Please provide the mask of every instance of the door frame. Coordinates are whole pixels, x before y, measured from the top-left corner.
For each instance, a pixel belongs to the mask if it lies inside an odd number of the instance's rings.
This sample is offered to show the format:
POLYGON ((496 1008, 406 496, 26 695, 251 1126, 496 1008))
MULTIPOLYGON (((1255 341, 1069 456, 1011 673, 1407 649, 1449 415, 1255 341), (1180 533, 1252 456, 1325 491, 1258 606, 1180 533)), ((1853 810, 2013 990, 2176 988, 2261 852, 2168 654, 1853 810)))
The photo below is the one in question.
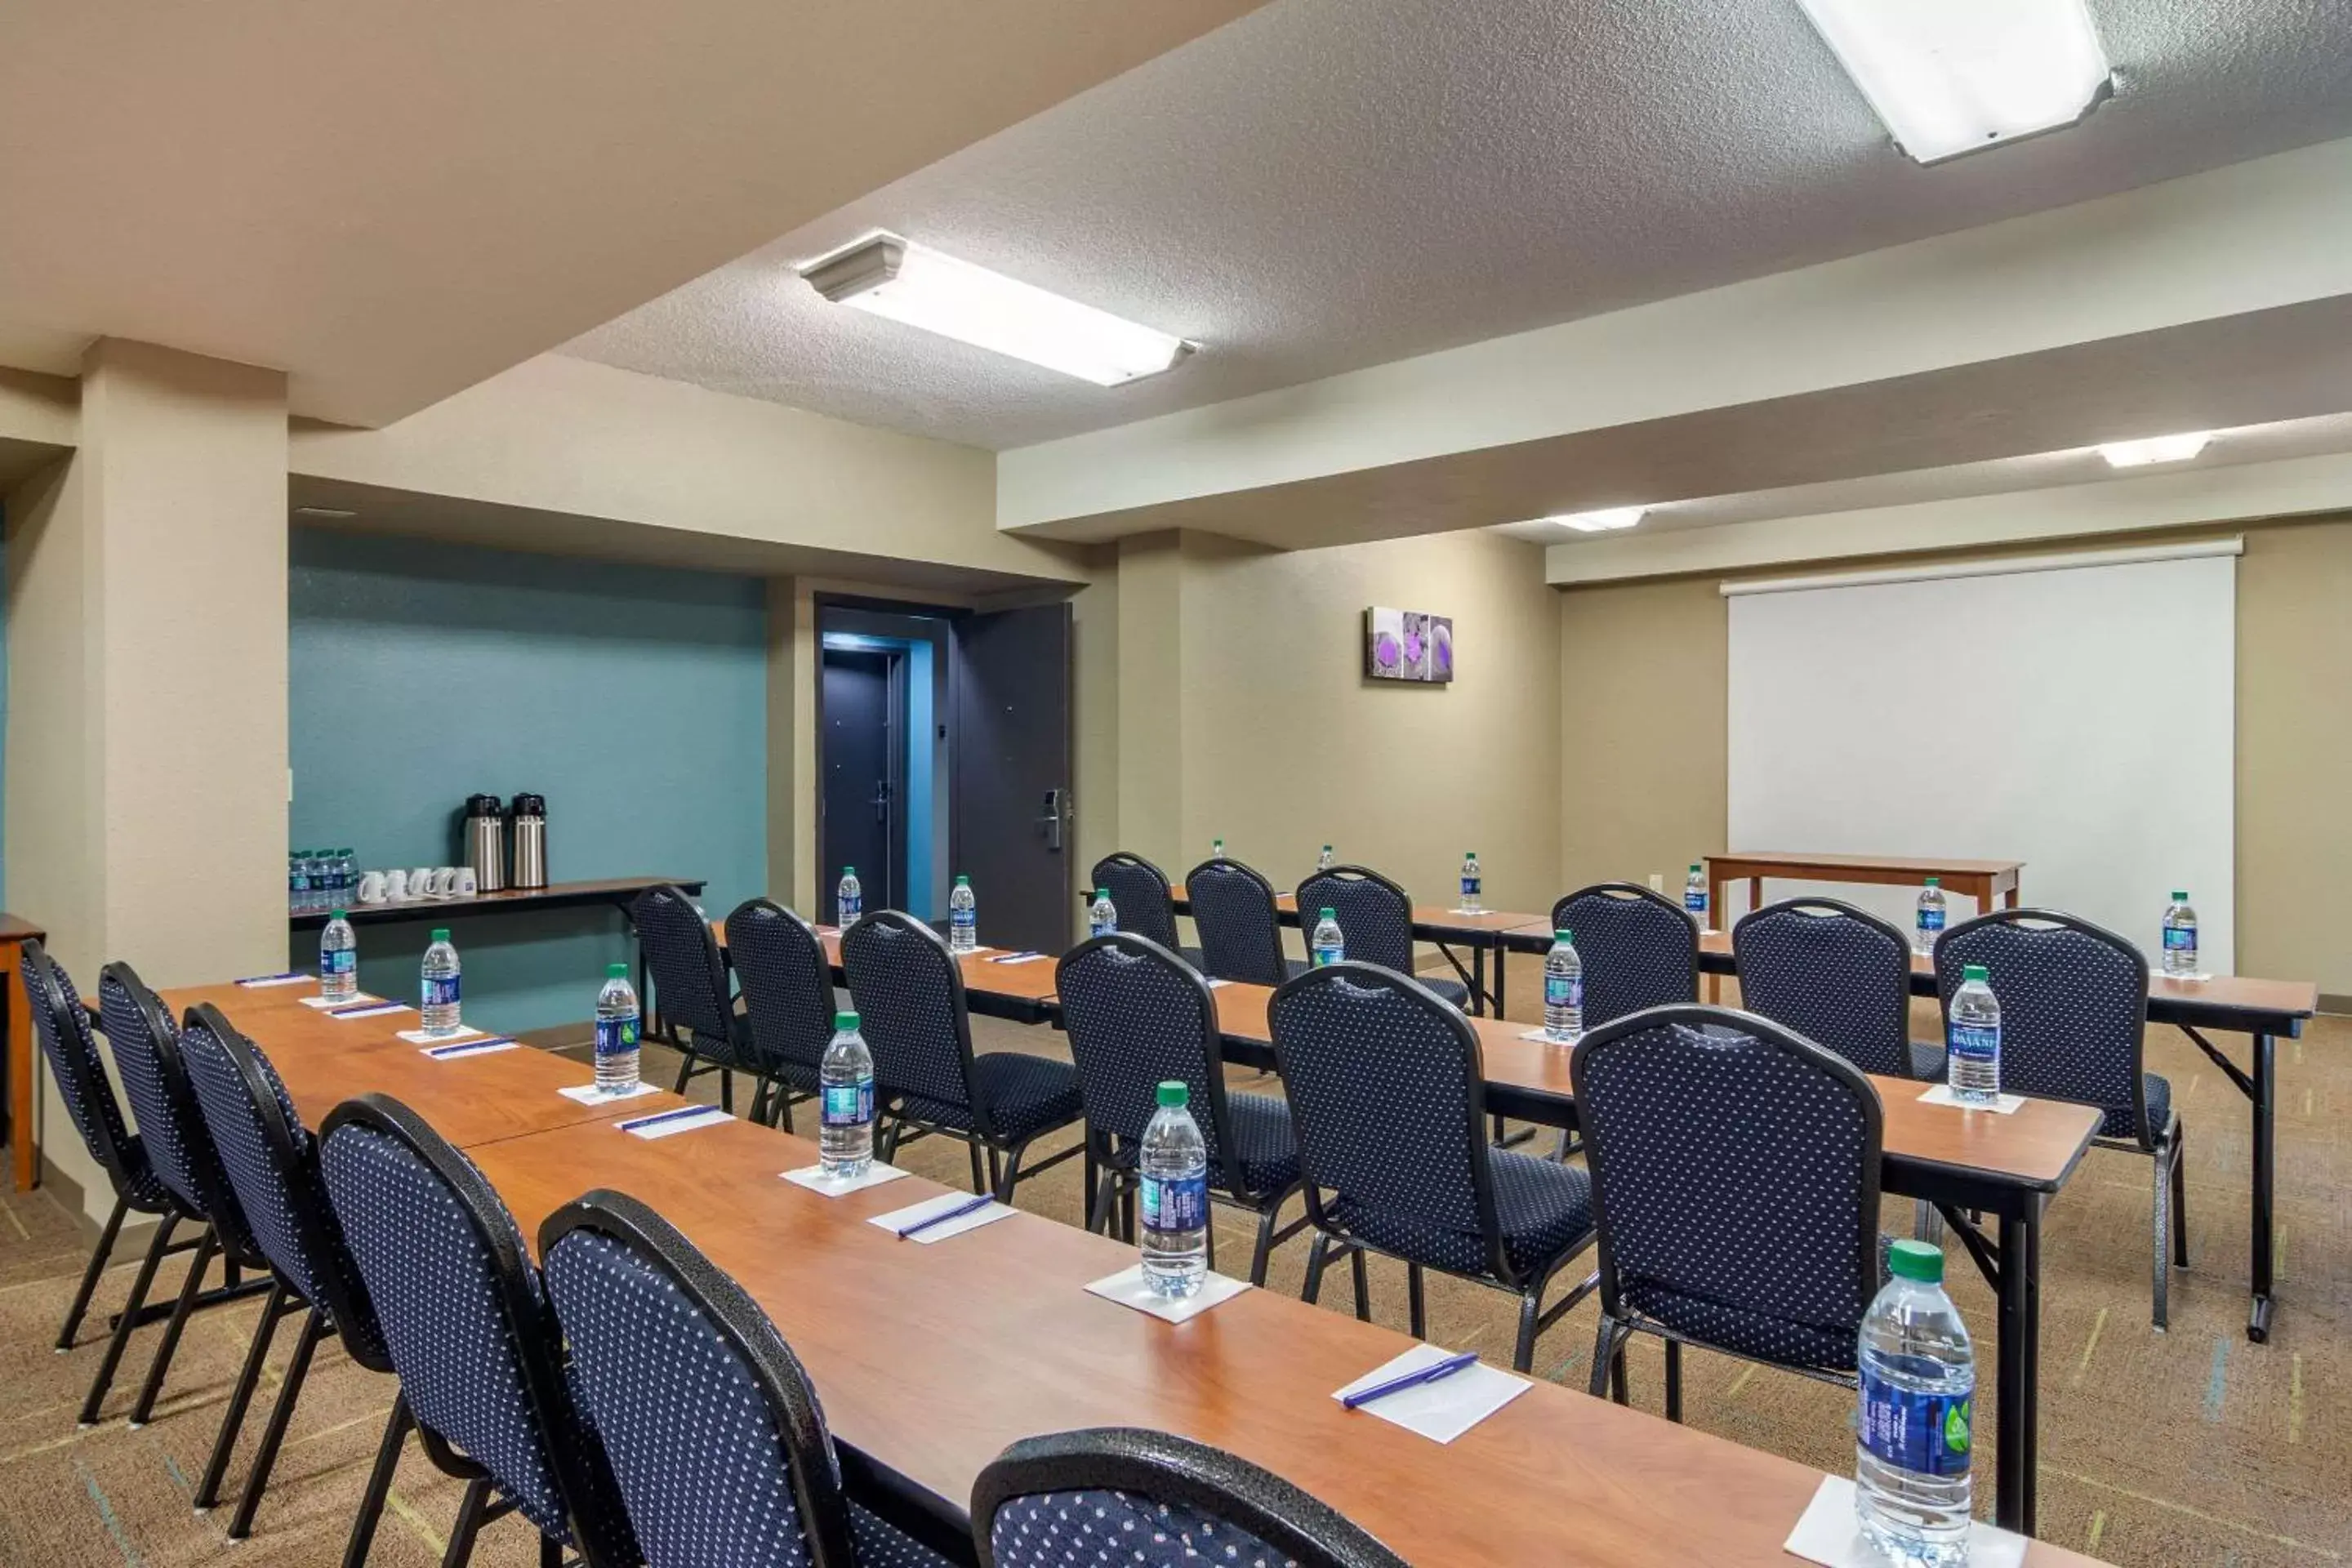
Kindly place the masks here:
MULTIPOLYGON (((814 851, 818 860, 812 890, 817 910, 830 910, 832 889, 825 857, 824 747, 826 731, 824 682, 824 637, 827 631, 912 640, 904 630, 859 624, 869 616, 911 616, 945 625, 973 614, 970 607, 821 590, 811 595, 815 658, 814 713, 814 851)), ((957 747, 950 695, 952 633, 932 640, 935 674, 934 723, 945 727, 944 736, 923 736, 923 743, 941 746, 932 774, 933 798, 926 806, 933 815, 934 843, 948 843, 950 865, 953 857, 951 796, 957 747)), ((892 848, 902 905, 919 870, 910 863, 907 792, 910 763, 907 659, 902 650, 892 652, 889 700, 892 714, 891 779, 900 807, 894 817, 892 848)), ((925 904, 939 904, 938 916, 944 919, 943 889, 928 889, 925 904)), ((924 867, 919 874, 934 878, 933 868, 924 867)), ((869 898, 869 908, 884 907, 869 898)))
MULTIPOLYGON (((883 660, 885 744, 884 764, 890 815, 885 831, 884 862, 879 886, 873 889, 875 909, 901 907, 909 870, 908 864, 907 654, 894 647, 827 648, 820 637, 816 712, 818 733, 816 823, 821 884, 827 874, 825 740, 827 734, 824 694, 826 662, 835 656, 877 658, 883 660)), ((820 884, 818 893, 821 901, 826 889, 820 884)))

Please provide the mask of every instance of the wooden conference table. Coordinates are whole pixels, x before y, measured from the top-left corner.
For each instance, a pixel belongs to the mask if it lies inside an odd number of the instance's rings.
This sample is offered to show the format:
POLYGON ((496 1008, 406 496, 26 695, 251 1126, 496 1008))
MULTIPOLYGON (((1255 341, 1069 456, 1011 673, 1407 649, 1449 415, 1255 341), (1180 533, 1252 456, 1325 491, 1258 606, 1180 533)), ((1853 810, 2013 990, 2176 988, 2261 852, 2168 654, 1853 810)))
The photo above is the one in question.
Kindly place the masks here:
MULTIPOLYGON (((1411 910, 1412 938, 1437 946, 1469 990, 1473 1015, 1500 1014, 1505 1010, 1500 958, 1505 934, 1531 923, 1540 923, 1541 917, 1520 912, 1485 910, 1473 911, 1414 903, 1411 910), (1486 960, 1490 951, 1497 955, 1490 990, 1486 960), (1465 966, 1460 952, 1469 952, 1470 962, 1465 966)), ((1285 927, 1304 929, 1295 893, 1285 891, 1276 895, 1276 920, 1285 927)), ((1192 914, 1186 888, 1181 883, 1171 887, 1173 912, 1181 917, 1192 914)))
POLYGON ((2000 899, 2011 909, 2019 906, 2021 862, 2010 860, 1864 856, 1818 853, 1738 852, 1705 857, 1711 908, 1721 918, 1724 889, 1732 881, 1748 880, 1750 910, 1763 907, 1762 884, 1768 877, 1817 881, 1917 887, 1935 876, 1947 892, 1972 897, 1979 913, 1991 911, 2000 899))
MULTIPOLYGON (((213 999, 271 1056, 311 1125, 335 1100, 372 1090, 395 1094, 437 1128, 466 1130, 466 1148, 532 1239, 547 1214, 593 1185, 630 1193, 657 1208, 761 1303, 810 1372, 855 1478, 887 1488, 960 1531, 974 1477, 1004 1445, 1022 1436, 1104 1424, 1160 1427, 1237 1452, 1319 1496, 1416 1563, 1707 1563, 1780 1568, 1782 1542, 1822 1479, 1806 1467, 1542 1382, 1450 1445, 1437 1445, 1332 1399, 1332 1391, 1410 1346, 1404 1335, 1264 1290, 1250 1290, 1183 1325, 1171 1325, 1085 1293, 1083 1284, 1129 1266, 1131 1247, 1024 1213, 930 1247, 898 1241, 864 1219, 950 1190, 915 1175, 834 1200, 777 1179, 816 1160, 813 1143, 735 1120, 654 1142, 624 1135, 609 1121, 679 1103, 665 1094, 593 1109, 556 1095, 545 1074, 588 1081, 588 1068, 525 1048, 434 1062, 394 1035, 416 1015, 333 1021, 299 1005, 307 987, 248 990, 228 985, 165 992, 171 1008, 213 999)), ((2087 1563, 2077 1554, 2033 1542, 2025 1560, 2039 1568, 2087 1563)))

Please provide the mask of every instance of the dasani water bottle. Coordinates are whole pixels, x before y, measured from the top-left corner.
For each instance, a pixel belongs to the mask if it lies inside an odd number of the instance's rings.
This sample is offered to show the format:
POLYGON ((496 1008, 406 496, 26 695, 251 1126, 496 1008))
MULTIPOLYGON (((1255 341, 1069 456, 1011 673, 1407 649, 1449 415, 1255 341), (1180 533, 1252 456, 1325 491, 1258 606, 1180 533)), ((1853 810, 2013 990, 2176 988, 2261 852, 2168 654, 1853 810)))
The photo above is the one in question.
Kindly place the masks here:
POLYGON ((1583 1033, 1583 968, 1570 929, 1558 929, 1546 957, 1544 979, 1544 1031, 1547 1041, 1573 1045, 1583 1033))
POLYGON ((1475 912, 1479 910, 1483 879, 1477 855, 1473 851, 1465 853, 1460 870, 1461 900, 1459 908, 1462 912, 1475 912))
POLYGON ((422 961, 422 1017, 424 1032, 432 1036, 446 1036, 460 1033, 460 962, 446 928, 435 928, 422 961))
POLYGON ((865 1175, 872 1163, 876 1115, 873 1059, 860 1031, 860 1017, 856 1012, 839 1012, 835 1016, 835 1033, 823 1056, 820 1067, 820 1163, 822 1174, 828 1180, 849 1181, 865 1175))
POLYGON ((356 938, 344 909, 336 908, 321 931, 320 944, 320 998, 334 1003, 350 1002, 356 994, 356 938))
POLYGON ((1088 911, 1090 936, 1097 937, 1114 933, 1118 930, 1117 910, 1106 888, 1097 888, 1088 911))
POLYGON ((1992 1104, 1998 1100, 2000 1078, 2000 1012, 1984 965, 1965 965, 1962 984, 1954 994, 1948 1009, 1948 1083, 1955 1098, 1970 1104, 1992 1104))
POLYGON ((950 913, 949 943, 951 952, 969 953, 977 951, 976 926, 976 899, 967 875, 958 874, 949 899, 950 913))
POLYGON ((1964 1322, 1941 1287, 1944 1259, 1940 1249, 1906 1238, 1893 1243, 1888 1256, 1892 1277, 1864 1313, 1858 1343, 1859 1400, 1856 1448, 1856 1510, 1864 1534, 1889 1562, 1927 1568, 1959 1568, 1966 1563, 1971 1511, 1972 1405, 1976 1376, 1972 1344, 1964 1322))
POLYGON ((836 889, 836 923, 845 930, 859 919, 862 912, 862 888, 853 866, 845 866, 836 889))
POLYGON ((2187 891, 2175 890, 2162 919, 2162 972, 2168 976, 2193 977, 2199 974, 2198 914, 2189 902, 2187 891))
POLYGON ((1313 930, 1310 944, 1310 960, 1312 967, 1323 967, 1341 962, 1344 957, 1344 936, 1332 908, 1319 909, 1318 921, 1313 930))
POLYGON ((1708 929, 1710 889, 1701 863, 1694 863, 1689 866, 1684 890, 1684 906, 1686 911, 1702 930, 1708 929))
POLYGON ((1137 1161, 1141 1191, 1141 1262, 1146 1285, 1159 1296, 1186 1298, 1199 1291, 1205 1277, 1208 1207, 1205 1142, 1188 1109, 1189 1089, 1181 1080, 1166 1080, 1156 1087, 1157 1110, 1145 1129, 1137 1161))
POLYGON ((628 979, 627 964, 616 963, 607 965, 606 978, 597 998, 594 1045, 595 1088, 602 1093, 619 1094, 634 1091, 638 1087, 641 1054, 641 1023, 639 1001, 628 979))
POLYGON ((1916 951, 1923 953, 1931 952, 1936 941, 1945 928, 1946 915, 1946 900, 1940 887, 1940 878, 1927 877, 1916 906, 1914 944, 1916 951))

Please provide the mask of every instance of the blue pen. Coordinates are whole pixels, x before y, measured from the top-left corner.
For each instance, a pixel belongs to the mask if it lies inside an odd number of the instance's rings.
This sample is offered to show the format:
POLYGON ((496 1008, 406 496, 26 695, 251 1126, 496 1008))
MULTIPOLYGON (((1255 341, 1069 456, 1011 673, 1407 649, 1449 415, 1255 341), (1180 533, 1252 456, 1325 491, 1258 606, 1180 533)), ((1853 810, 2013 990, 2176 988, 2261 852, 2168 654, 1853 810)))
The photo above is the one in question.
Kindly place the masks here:
POLYGON ((987 1206, 994 1201, 992 1195, 983 1194, 944 1211, 919 1220, 898 1230, 896 1235, 901 1239, 909 1238, 924 1231, 978 1211, 987 1206))
POLYGON ((990 961, 998 963, 1013 963, 1036 960, 1045 956, 1043 952, 1033 950, 1029 950, 998 956, 990 961))
POLYGON ((362 1015, 377 1011, 387 1011, 404 1010, 404 1005, 379 1000, 354 1004, 349 1004, 323 1010, 331 1016, 344 1017, 362 1015))
POLYGON ((280 981, 289 981, 309 978, 305 972, 284 972, 278 973, 246 977, 236 982, 238 985, 249 986, 280 981))
POLYGON ((514 1043, 509 1037, 493 1037, 483 1039, 429 1048, 425 1053, 436 1059, 444 1059, 473 1052, 509 1046, 514 1043))
POLYGON ((1479 1358, 1477 1352, 1462 1352, 1343 1397, 1343 1406, 1351 1410, 1387 1395, 1444 1379, 1476 1363, 1479 1358))
POLYGON ((624 1131, 631 1131, 689 1117, 709 1115, 718 1108, 697 1104, 648 1116, 622 1121, 618 1125, 624 1131))

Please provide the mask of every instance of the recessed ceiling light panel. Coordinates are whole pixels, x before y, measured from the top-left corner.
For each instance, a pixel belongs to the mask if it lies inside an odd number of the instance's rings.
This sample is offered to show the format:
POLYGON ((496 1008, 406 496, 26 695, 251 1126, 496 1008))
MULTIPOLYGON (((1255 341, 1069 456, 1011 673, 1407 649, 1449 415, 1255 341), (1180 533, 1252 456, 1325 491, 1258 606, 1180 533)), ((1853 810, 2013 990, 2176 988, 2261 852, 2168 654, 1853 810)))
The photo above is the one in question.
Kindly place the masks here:
POLYGON ((2097 448, 2111 466, 2119 468, 2189 460, 2198 456, 2211 438, 2212 432, 2191 432, 2129 441, 2104 444, 2097 448))
POLYGON ((2113 76, 2084 0, 1799 0, 1804 10, 1906 154, 1924 164, 2074 122, 2105 96, 2113 76))
POLYGON ((830 300, 1105 385, 1114 385, 1165 371, 1192 350, 1185 341, 890 235, 877 233, 799 268, 801 277, 830 300))
POLYGON ((1640 522, 1649 509, 1643 505, 1597 510, 1580 513, 1556 515, 1543 520, 1578 531, 1593 532, 1619 531, 1632 528, 1640 522))

